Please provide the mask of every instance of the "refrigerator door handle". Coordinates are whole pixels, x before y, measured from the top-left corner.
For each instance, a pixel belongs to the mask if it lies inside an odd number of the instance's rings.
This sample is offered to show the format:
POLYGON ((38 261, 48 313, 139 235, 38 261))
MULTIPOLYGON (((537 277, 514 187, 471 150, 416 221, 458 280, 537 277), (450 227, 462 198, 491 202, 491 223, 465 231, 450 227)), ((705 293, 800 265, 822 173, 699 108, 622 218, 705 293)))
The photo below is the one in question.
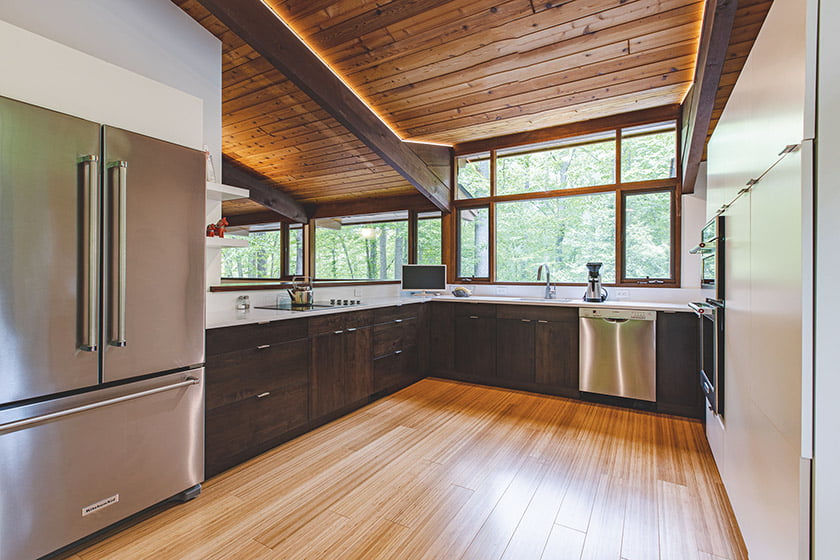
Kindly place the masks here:
POLYGON ((111 269, 110 300, 110 326, 109 345, 117 347, 126 347, 126 210, 127 188, 127 169, 128 163, 124 161, 115 161, 108 164, 110 184, 111 220, 111 246, 110 265, 111 269))
POLYGON ((84 184, 83 188, 85 200, 86 227, 82 228, 85 236, 82 249, 84 253, 82 269, 84 291, 82 297, 80 349, 90 352, 97 352, 98 297, 99 259, 98 245, 99 231, 99 157, 95 155, 85 155, 78 160, 83 169, 84 184))
POLYGON ((0 434, 71 415, 147 396, 191 385, 199 384, 200 380, 196 377, 188 376, 183 381, 168 385, 138 392, 68 409, 21 420, 0 424, 0 434))

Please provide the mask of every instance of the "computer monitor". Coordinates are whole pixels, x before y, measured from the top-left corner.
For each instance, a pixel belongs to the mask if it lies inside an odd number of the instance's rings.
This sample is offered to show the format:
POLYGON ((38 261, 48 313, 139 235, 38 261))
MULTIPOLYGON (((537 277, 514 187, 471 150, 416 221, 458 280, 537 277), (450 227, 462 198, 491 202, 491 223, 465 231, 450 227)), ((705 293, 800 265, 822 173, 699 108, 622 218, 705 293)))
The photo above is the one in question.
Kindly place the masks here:
POLYGON ((418 291, 423 293, 430 292, 442 292, 446 290, 446 265, 413 265, 402 265, 402 290, 407 291, 418 291))

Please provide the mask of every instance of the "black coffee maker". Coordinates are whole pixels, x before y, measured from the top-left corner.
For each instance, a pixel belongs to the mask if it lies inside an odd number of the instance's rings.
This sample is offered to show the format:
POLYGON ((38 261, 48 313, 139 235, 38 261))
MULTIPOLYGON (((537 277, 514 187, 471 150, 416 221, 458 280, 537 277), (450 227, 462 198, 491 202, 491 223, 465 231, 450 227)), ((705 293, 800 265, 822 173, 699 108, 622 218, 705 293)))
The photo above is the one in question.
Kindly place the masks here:
POLYGON ((600 270, 602 263, 600 262, 591 262, 586 264, 588 271, 588 276, 587 289, 583 299, 586 302, 602 302, 606 300, 608 295, 607 289, 602 288, 600 270))

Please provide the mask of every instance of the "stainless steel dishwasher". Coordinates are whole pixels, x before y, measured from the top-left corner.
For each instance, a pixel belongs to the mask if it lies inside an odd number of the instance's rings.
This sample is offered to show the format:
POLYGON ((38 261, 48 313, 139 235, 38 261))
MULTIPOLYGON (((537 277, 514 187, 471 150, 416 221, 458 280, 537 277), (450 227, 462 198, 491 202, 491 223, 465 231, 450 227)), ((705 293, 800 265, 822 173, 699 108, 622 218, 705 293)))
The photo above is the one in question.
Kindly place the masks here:
POLYGON ((649 311, 599 308, 580 308, 580 370, 579 387, 581 391, 649 401, 656 401, 656 311, 649 311))

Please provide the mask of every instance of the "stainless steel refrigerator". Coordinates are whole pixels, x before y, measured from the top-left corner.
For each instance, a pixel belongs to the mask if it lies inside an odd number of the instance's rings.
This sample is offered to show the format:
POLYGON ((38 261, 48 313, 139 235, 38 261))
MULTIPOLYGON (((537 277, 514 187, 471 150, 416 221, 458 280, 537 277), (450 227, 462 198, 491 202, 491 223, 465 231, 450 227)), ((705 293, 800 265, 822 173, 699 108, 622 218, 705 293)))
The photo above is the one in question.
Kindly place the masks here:
POLYGON ((40 557, 170 497, 191 490, 203 480, 204 363, 204 153, 184 147, 0 97, 0 557, 18 560, 40 557))

